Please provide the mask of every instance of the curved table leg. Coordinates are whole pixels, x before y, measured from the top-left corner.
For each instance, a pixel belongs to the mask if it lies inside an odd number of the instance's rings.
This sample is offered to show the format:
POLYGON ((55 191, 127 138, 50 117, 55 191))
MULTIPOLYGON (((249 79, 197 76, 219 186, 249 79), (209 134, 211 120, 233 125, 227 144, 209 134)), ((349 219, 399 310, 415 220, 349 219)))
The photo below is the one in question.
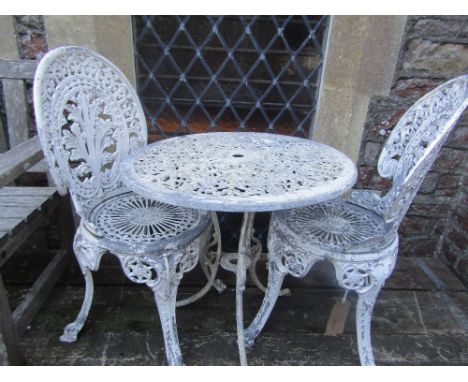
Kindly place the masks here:
POLYGON ((255 214, 251 212, 244 213, 240 236, 238 254, 236 277, 236 317, 237 329, 238 343, 240 362, 242 366, 247 365, 247 359, 246 355, 244 331, 243 314, 243 292, 245 289, 247 265, 248 263, 247 258, 249 257, 251 248, 251 238, 253 222, 255 214))
POLYGON ((201 290, 194 294, 184 299, 176 301, 176 307, 180 307, 188 305, 200 299, 213 287, 221 294, 226 289, 226 285, 220 280, 216 278, 218 268, 222 251, 222 244, 219 223, 216 212, 212 211, 211 216, 214 230, 213 239, 207 246, 200 260, 200 264, 204 273, 207 278, 207 282, 201 290), (216 251, 214 255, 214 262, 210 258, 210 250, 216 244, 216 251))

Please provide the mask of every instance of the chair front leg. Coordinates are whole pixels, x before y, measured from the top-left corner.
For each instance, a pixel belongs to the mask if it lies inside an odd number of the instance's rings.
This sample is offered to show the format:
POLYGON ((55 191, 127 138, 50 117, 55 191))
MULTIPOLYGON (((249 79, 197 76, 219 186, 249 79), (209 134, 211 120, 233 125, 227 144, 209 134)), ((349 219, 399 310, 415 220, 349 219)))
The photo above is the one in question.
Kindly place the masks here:
POLYGON ((256 338, 260 333, 265 325, 274 307, 281 290, 282 283, 286 274, 278 269, 275 261, 268 261, 268 283, 265 294, 261 307, 253 321, 245 331, 245 340, 246 346, 251 347, 254 343, 256 338))
POLYGON ((94 290, 94 285, 91 271, 96 271, 99 267, 101 256, 107 251, 91 243, 86 238, 86 234, 83 232, 81 227, 79 227, 75 235, 73 246, 75 255, 77 259, 80 268, 85 280, 85 293, 83 302, 79 313, 74 322, 71 323, 66 326, 62 335, 59 341, 66 342, 75 342, 78 334, 83 327, 89 313, 93 298, 94 290))
POLYGON ((379 293, 385 281, 389 276, 394 268, 397 252, 394 252, 387 257, 376 261, 364 262, 334 262, 338 283, 348 290, 353 290, 358 293, 358 298, 356 310, 356 330, 359 356, 361 365, 366 366, 375 366, 374 358, 371 341, 371 323, 373 310, 379 293))
POLYGON ((377 282, 364 292, 358 292, 358 298, 356 310, 356 328, 358 347, 361 366, 375 366, 374 358, 371 341, 371 324, 373 309, 382 286, 383 285, 377 282))
POLYGON ((144 283, 153 290, 154 295, 161 323, 163 334, 167 361, 169 365, 175 366, 183 364, 178 338, 176 322, 176 304, 177 290, 181 279, 184 273, 189 271, 194 268, 198 260, 198 251, 192 246, 187 249, 179 251, 172 251, 152 256, 129 256, 119 255, 124 271, 128 278, 132 281, 138 283, 144 283))
POLYGON ((265 296, 260 309, 255 318, 245 332, 246 346, 252 346, 256 338, 260 333, 267 321, 281 292, 282 283, 286 274, 289 274, 295 277, 301 278, 306 276, 315 262, 321 258, 304 252, 288 244, 289 242, 287 238, 278 234, 275 230, 270 229, 268 240, 268 283, 265 296))
POLYGON ((161 268, 158 274, 159 278, 156 283, 150 286, 153 291, 161 323, 165 346, 167 360, 169 365, 174 366, 183 364, 177 332, 176 319, 176 306, 177 290, 180 282, 180 278, 174 266, 171 265, 167 255, 164 258, 164 264, 161 268))

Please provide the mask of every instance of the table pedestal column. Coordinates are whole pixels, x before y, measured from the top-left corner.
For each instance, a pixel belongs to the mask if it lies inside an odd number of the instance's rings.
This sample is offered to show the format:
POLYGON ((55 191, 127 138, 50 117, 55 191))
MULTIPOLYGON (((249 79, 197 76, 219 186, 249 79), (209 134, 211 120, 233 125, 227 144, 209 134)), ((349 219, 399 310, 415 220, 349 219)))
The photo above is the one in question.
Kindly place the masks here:
POLYGON ((245 290, 246 278, 246 272, 248 267, 251 247, 251 240, 254 218, 255 214, 251 212, 244 213, 240 236, 238 252, 236 279, 236 315, 237 329, 238 343, 240 362, 243 366, 247 365, 247 361, 245 345, 243 314, 243 291, 245 290))

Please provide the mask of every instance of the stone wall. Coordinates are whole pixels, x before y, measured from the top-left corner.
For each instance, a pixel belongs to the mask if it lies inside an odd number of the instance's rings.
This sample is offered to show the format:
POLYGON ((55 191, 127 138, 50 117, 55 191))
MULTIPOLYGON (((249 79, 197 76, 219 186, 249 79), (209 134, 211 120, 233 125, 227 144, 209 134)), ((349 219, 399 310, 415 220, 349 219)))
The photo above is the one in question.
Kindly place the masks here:
MULTIPOLYGON (((17 57, 21 59, 37 60, 42 58, 48 50, 45 30, 43 16, 13 16, 13 24, 16 36, 16 41, 18 53, 17 57)), ((35 120, 33 108, 32 81, 27 80, 26 82, 26 95, 28 102, 29 122, 29 137, 36 134, 35 120)), ((2 125, 5 130, 4 134, 7 136, 6 130, 7 126, 3 97, 3 90, 0 86, 0 117, 2 125)))
POLYGON ((14 22, 19 53, 19 57, 22 59, 28 59, 33 60, 42 58, 48 50, 47 45, 43 16, 14 16, 15 22, 14 22))
MULTIPOLYGON (((390 96, 386 97, 374 97, 370 103, 358 161, 360 173, 358 183, 359 188, 386 190, 390 184, 389 180, 380 178, 376 168, 378 156, 386 139, 395 125, 403 114, 417 99, 448 79, 468 72, 468 16, 414 16, 408 18, 405 34, 390 96)), ((400 228, 400 254, 404 256, 440 256, 448 262, 458 275, 468 282, 468 199, 467 191, 468 179, 468 113, 465 112, 424 182, 400 228)))

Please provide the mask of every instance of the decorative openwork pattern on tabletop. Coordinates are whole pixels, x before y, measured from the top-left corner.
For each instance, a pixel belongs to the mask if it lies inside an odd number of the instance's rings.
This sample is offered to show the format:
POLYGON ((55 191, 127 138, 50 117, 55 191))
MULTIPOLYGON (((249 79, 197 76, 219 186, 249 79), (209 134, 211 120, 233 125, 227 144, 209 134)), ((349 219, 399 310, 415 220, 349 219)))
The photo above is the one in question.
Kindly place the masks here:
POLYGON ((258 133, 208 133, 174 138, 153 144, 143 151, 136 154, 131 161, 125 161, 122 167, 129 187, 145 195, 156 192, 161 200, 181 206, 226 211, 246 211, 255 204, 255 211, 275 210, 298 204, 304 205, 309 196, 309 202, 319 201, 330 198, 332 193, 337 196, 354 182, 355 170, 353 163, 341 153, 329 147, 310 140, 284 136, 258 133))

